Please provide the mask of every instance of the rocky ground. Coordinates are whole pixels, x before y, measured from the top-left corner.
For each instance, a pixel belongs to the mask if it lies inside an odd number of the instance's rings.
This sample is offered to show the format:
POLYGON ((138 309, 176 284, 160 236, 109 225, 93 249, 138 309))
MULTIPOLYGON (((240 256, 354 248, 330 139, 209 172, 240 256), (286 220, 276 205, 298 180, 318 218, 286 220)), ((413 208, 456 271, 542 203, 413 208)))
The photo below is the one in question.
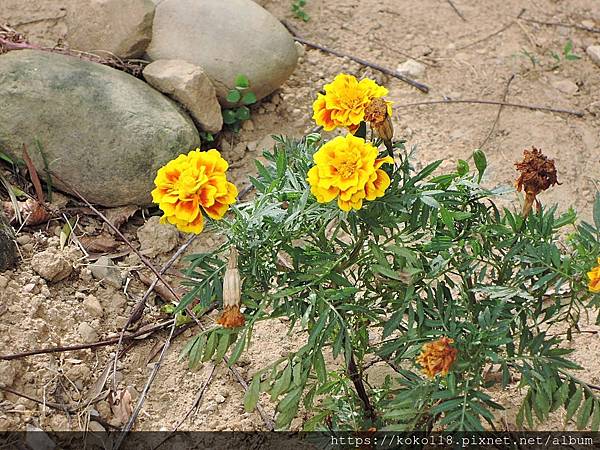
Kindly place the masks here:
MULTIPOLYGON (((431 89, 427 96, 395 78, 307 47, 292 77, 278 90, 253 108, 252 119, 244 124, 240 134, 224 134, 217 144, 232 163, 233 181, 243 187, 261 149, 270 145, 270 134, 301 135, 312 128, 311 104, 317 90, 341 71, 374 78, 389 87, 396 109, 394 122, 397 134, 416 146, 419 165, 444 157, 451 166, 460 158, 468 160, 474 148, 484 148, 490 164, 486 185, 510 185, 515 177, 514 163, 525 148, 534 145, 556 160, 561 184, 542 196, 545 203, 558 203, 561 209, 575 207, 585 219, 591 215, 591 203, 600 175, 600 67, 585 50, 600 43, 600 33, 564 26, 548 26, 516 19, 525 3, 514 0, 499 2, 492 8, 474 0, 453 1, 467 21, 463 21, 446 1, 342 0, 335 2, 307 1, 308 23, 293 18, 288 0, 263 0, 258 2, 278 18, 288 20, 303 38, 394 68, 411 58, 420 63, 402 66, 431 89), (582 111, 584 116, 504 107, 497 121, 498 106, 470 104, 407 106, 412 103, 448 99, 496 99, 510 102, 582 111), (576 58, 566 58, 564 48, 570 39, 576 58)), ((140 278, 151 277, 138 258, 116 242, 101 221, 75 203, 58 203, 66 217, 78 219, 74 239, 63 246, 59 237, 65 219, 54 219, 43 226, 22 228, 16 235, 22 260, 17 269, 0 274, 0 354, 6 354, 52 346, 88 343, 115 336, 126 322, 132 308, 147 287, 140 278), (92 257, 85 258, 77 242, 96 235, 102 236, 92 257), (103 249, 112 259, 95 260, 103 249)), ((0 430, 25 428, 28 424, 55 430, 121 427, 156 362, 155 354, 166 336, 164 331, 139 341, 120 358, 115 376, 109 368, 114 357, 114 346, 35 356, 0 362, 0 383, 43 403, 0 391, 0 430), (108 374, 107 387, 114 386, 121 403, 112 400, 98 381, 108 374), (66 413, 51 407, 65 404, 82 406, 94 400, 88 407, 66 413)), ((191 331, 175 339, 151 388, 135 428, 139 430, 171 430, 185 415, 212 369, 210 362, 191 372, 177 357, 191 331)), ((218 365, 197 412, 184 422, 181 429, 214 430, 258 430, 266 428, 259 414, 243 412, 243 389, 226 368, 218 365)), ((239 373, 247 382, 255 371, 298 346, 304 337, 287 333, 286 322, 257 326, 253 345, 238 364, 239 373)), ((121 229, 159 267, 188 239, 138 211, 121 229)), ((522 18, 600 29, 600 8, 595 0, 538 0, 526 3, 522 18)), ((592 384, 600 384, 600 328, 582 320, 582 333, 574 337, 575 359, 586 368, 579 376, 592 384)), ((493 391, 494 397, 508 408, 498 423, 513 429, 520 392, 515 385, 504 391, 493 391)), ((152 293, 141 326, 168 319, 160 313, 161 300, 152 293)), ((187 253, 201 252, 216 245, 217 237, 204 233, 192 243, 187 253)), ((180 259, 166 277, 176 285, 182 280, 177 271, 186 265, 180 259)), ((539 429, 563 429, 559 414, 539 429)), ((274 412, 266 397, 261 402, 268 415, 274 412)), ((300 428, 302 416, 291 425, 300 428)), ((59 27, 54 19, 46 27, 59 27)), ((382 376, 376 369, 370 376, 382 376)))

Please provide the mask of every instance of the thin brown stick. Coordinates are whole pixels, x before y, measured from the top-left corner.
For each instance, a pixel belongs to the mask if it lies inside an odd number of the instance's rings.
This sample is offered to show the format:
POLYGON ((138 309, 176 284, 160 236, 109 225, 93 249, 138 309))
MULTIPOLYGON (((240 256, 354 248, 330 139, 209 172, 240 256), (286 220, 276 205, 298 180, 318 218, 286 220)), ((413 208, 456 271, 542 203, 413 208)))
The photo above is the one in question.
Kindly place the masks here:
MULTIPOLYGON (((462 50, 485 41, 503 32, 509 28, 516 23, 516 20, 513 20, 494 32, 466 45, 459 47, 455 50, 462 50)), ((517 19, 521 18, 522 14, 524 14, 525 10, 526 9, 522 9, 518 15, 517 19)))
POLYGON ((172 437, 174 436, 174 434, 185 421, 191 415, 193 411, 197 409, 208 386, 212 380, 217 365, 213 363, 209 374, 207 378, 199 390, 191 406, 186 413, 183 418, 181 418, 172 431, 160 442, 155 446, 154 446, 152 450, 155 450, 172 437))
POLYGON ((405 108, 417 106, 428 105, 451 104, 472 104, 495 105, 500 105, 510 107, 540 111, 552 112, 573 115, 579 117, 583 117, 586 113, 579 111, 555 108, 542 106, 512 103, 497 101, 472 99, 474 100, 448 100, 432 101, 403 104, 397 105, 396 108, 405 108))
POLYGON ((466 22, 467 20, 460 11, 454 4, 452 1, 453 0, 446 0, 447 2, 452 8, 455 12, 462 20, 466 22))
MULTIPOLYGON (((119 355, 119 351, 125 331, 130 325, 140 319, 143 313, 146 303, 146 301, 150 294, 157 286, 159 279, 156 276, 140 300, 136 304, 133 309, 127 322, 121 331, 119 341, 117 344, 117 350, 115 353, 113 368, 113 388, 116 388, 116 379, 117 363, 119 355)), ((189 246, 193 242, 197 235, 192 235, 172 256, 163 266, 159 272, 162 276, 180 256, 189 246)))
POLYGON ((578 29, 581 30, 594 33, 600 33, 600 29, 581 25, 567 23, 559 22, 555 22, 541 21, 536 19, 522 18, 521 20, 533 23, 549 26, 559 26, 578 29))
POLYGON ((332 49, 316 43, 307 40, 297 35, 294 28, 284 20, 282 23, 290 32, 296 41, 305 45, 339 57, 350 59, 364 66, 372 68, 388 75, 396 78, 412 86, 425 93, 429 93, 429 86, 411 79, 395 71, 385 67, 377 63, 374 63, 364 59, 342 51, 332 49))
MULTIPOLYGON (((67 346, 59 346, 27 351, 18 353, 4 355, 0 355, 0 360, 13 360, 35 355, 42 354, 66 352, 87 349, 91 349, 115 344, 119 341, 119 337, 112 338, 87 344, 78 344, 67 346)), ((124 336, 124 340, 131 340, 146 334, 151 334, 157 331, 161 330, 174 323, 174 319, 172 319, 153 326, 141 329, 133 333, 124 336)))
POLYGON ((68 413, 72 413, 76 412, 73 409, 69 408, 62 404, 51 402, 43 401, 20 392, 2 384, 0 384, 0 390, 10 393, 19 397, 24 398, 39 404, 64 412, 68 413))
POLYGON ((370 401, 363 382, 362 377, 358 370, 353 353, 350 353, 350 358, 348 362, 348 375, 355 387, 358 396, 361 400, 363 404, 367 416, 370 420, 374 420, 376 415, 373 407, 370 401))
MULTIPOLYGON (((495 119, 489 132, 487 136, 479 146, 480 149, 483 149, 484 146, 488 141, 491 137, 499 121, 504 105, 500 105, 495 119)), ((504 93, 502 98, 502 102, 505 102, 508 95, 509 88, 511 83, 515 77, 514 72, 509 78, 504 89, 504 93)))

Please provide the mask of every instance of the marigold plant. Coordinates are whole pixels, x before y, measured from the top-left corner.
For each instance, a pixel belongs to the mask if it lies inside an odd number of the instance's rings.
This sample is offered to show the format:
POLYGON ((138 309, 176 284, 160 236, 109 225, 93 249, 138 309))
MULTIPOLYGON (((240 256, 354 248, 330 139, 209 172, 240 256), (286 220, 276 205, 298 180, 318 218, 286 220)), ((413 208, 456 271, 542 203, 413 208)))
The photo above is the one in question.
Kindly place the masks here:
MULTIPOLYGON (((566 421, 582 429, 598 429, 600 422, 600 396, 575 374, 580 365, 569 358, 571 350, 564 342, 576 334, 579 318, 599 308, 600 267, 593 268, 600 253, 600 195, 595 199, 592 223, 577 219, 576 212, 538 204, 535 212, 520 212, 512 187, 489 189, 481 185, 487 163, 482 151, 473 152, 474 169, 460 160, 455 170, 440 171, 441 160, 415 170, 416 147, 406 148, 403 141, 392 135, 365 140, 366 132, 332 138, 314 133, 298 140, 279 137, 273 149, 263 152, 267 163, 256 162, 258 175, 250 178, 256 191, 253 199, 234 205, 220 221, 210 222, 211 229, 224 237, 222 245, 210 252, 190 256, 189 291, 175 308, 177 314, 189 308, 200 318, 216 304, 222 310, 217 322, 204 318, 207 328, 193 336, 182 352, 192 369, 211 359, 235 364, 247 348, 261 344, 252 332, 257 323, 286 317, 290 333, 281 339, 296 339, 298 348, 253 373, 243 404, 251 412, 265 391, 276 404, 276 428, 285 430, 302 409, 310 417, 302 426, 307 430, 480 430, 498 427, 502 406, 493 400, 494 390, 502 390, 517 379, 522 401, 516 421, 519 429, 533 429, 560 408, 566 421), (500 208, 495 200, 501 195, 515 199, 513 208, 500 208)), ((337 126, 367 128, 365 108, 371 100, 388 92, 373 83, 340 74, 317 100, 315 119, 327 129, 337 126)), ((173 213, 174 203, 188 199, 181 168, 160 174, 163 192, 155 197, 173 213)), ((560 165, 541 160, 541 165, 520 165, 520 184, 527 193, 536 168, 560 170, 560 165)), ((372 131, 385 118, 380 106, 369 111, 372 131)), ((217 191, 223 194, 228 206, 234 192, 221 186, 217 191)), ((555 179, 548 175, 537 188, 550 189, 555 179)))

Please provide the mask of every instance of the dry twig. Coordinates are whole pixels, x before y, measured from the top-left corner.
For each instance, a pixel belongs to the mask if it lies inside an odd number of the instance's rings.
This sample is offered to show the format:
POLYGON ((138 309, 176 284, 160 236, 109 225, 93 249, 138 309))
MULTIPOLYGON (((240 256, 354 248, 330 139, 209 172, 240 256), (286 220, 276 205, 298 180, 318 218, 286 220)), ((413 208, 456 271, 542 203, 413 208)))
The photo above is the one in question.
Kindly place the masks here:
POLYGON ((508 23, 496 31, 475 41, 465 45, 457 48, 456 50, 462 50, 464 49, 480 43, 493 37, 503 32, 516 23, 517 20, 521 18, 522 14, 524 14, 525 10, 526 9, 522 9, 518 15, 516 19, 508 23))
POLYGON ((581 30, 594 33, 600 33, 600 29, 581 25, 567 23, 559 22, 552 22, 526 18, 522 18, 521 20, 533 23, 549 26, 559 26, 578 29, 581 30))
POLYGON ((467 21, 466 19, 460 11, 454 4, 452 1, 453 0, 446 0, 447 2, 452 8, 455 12, 462 20, 466 22, 467 21))
MULTIPOLYGON (((58 346, 41 349, 33 350, 17 353, 4 355, 0 355, 0 360, 12 360, 40 354, 57 353, 96 348, 115 344, 119 341, 119 337, 115 337, 87 344, 78 344, 67 346, 58 346)), ((165 328, 174 323, 174 319, 173 319, 150 326, 142 328, 135 332, 124 336, 124 340, 128 341, 146 335, 143 339, 145 339, 154 333, 165 328)))
POLYGON ((350 59, 364 66, 369 67, 396 78, 412 86, 425 93, 429 93, 429 86, 411 79, 395 71, 383 66, 342 51, 331 49, 322 45, 309 41, 297 35, 294 28, 290 24, 285 21, 282 21, 283 25, 290 31, 296 41, 305 45, 339 57, 350 59))
MULTIPOLYGON (((491 137, 499 121, 504 104, 501 104, 498 109, 497 115, 487 136, 479 146, 480 149, 483 149, 484 146, 488 141, 491 137)), ((504 92, 502 99, 502 102, 505 102, 508 94, 509 88, 511 83, 515 77, 514 72, 509 78, 506 84, 504 92)))
POLYGON ((405 108, 417 106, 447 104, 472 104, 495 105, 499 105, 524 109, 560 113, 572 115, 579 117, 583 117, 585 114, 581 111, 562 109, 542 106, 523 104, 512 103, 497 101, 472 99, 474 100, 445 100, 421 102, 402 104, 397 105, 396 108, 405 108))

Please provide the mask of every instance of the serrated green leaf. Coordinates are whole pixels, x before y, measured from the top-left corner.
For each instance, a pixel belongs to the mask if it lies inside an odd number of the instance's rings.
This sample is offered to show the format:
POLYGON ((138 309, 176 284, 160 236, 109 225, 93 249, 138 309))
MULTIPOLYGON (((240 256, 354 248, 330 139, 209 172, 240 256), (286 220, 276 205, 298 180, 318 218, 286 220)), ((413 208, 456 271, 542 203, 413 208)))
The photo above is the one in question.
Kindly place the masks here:
POLYGON ((206 343, 205 351, 202 358, 202 362, 206 362, 206 361, 210 360, 216 349, 217 343, 217 332, 213 331, 208 338, 207 345, 206 343))
POLYGON ((231 335, 229 334, 224 334, 219 337, 219 339, 214 359, 215 363, 220 363, 222 360, 229 346, 230 339, 231 335))
POLYGON ((594 405, 594 410, 591 423, 590 426, 591 431, 596 432, 598 432, 600 428, 600 402, 595 402, 594 405))
POLYGON ((194 345, 191 349, 189 355, 188 367, 192 370, 197 366, 200 361, 204 347, 206 343, 206 335, 199 336, 194 345))
POLYGON ((246 343, 245 336, 240 336, 242 337, 238 337, 236 344, 231 354, 228 359, 228 367, 232 367, 239 359, 242 353, 246 343))
POLYGON ((288 390, 291 383, 292 375, 291 361, 288 362, 281 375, 277 380, 274 385, 271 391, 271 401, 276 401, 277 397, 288 390))
POLYGON ((258 401, 260 392, 260 375, 256 375, 253 379, 249 386, 244 398, 244 408, 246 412, 250 412, 254 410, 258 401))
POLYGON ((583 405, 580 409, 577 419, 576 426, 578 430, 583 430, 587 425, 589 421, 592 410, 594 399, 594 397, 590 395, 586 400, 583 405))
POLYGON ((568 403, 566 410, 565 425, 569 422, 575 413, 579 406, 583 398, 583 390, 579 387, 571 398, 568 403))

